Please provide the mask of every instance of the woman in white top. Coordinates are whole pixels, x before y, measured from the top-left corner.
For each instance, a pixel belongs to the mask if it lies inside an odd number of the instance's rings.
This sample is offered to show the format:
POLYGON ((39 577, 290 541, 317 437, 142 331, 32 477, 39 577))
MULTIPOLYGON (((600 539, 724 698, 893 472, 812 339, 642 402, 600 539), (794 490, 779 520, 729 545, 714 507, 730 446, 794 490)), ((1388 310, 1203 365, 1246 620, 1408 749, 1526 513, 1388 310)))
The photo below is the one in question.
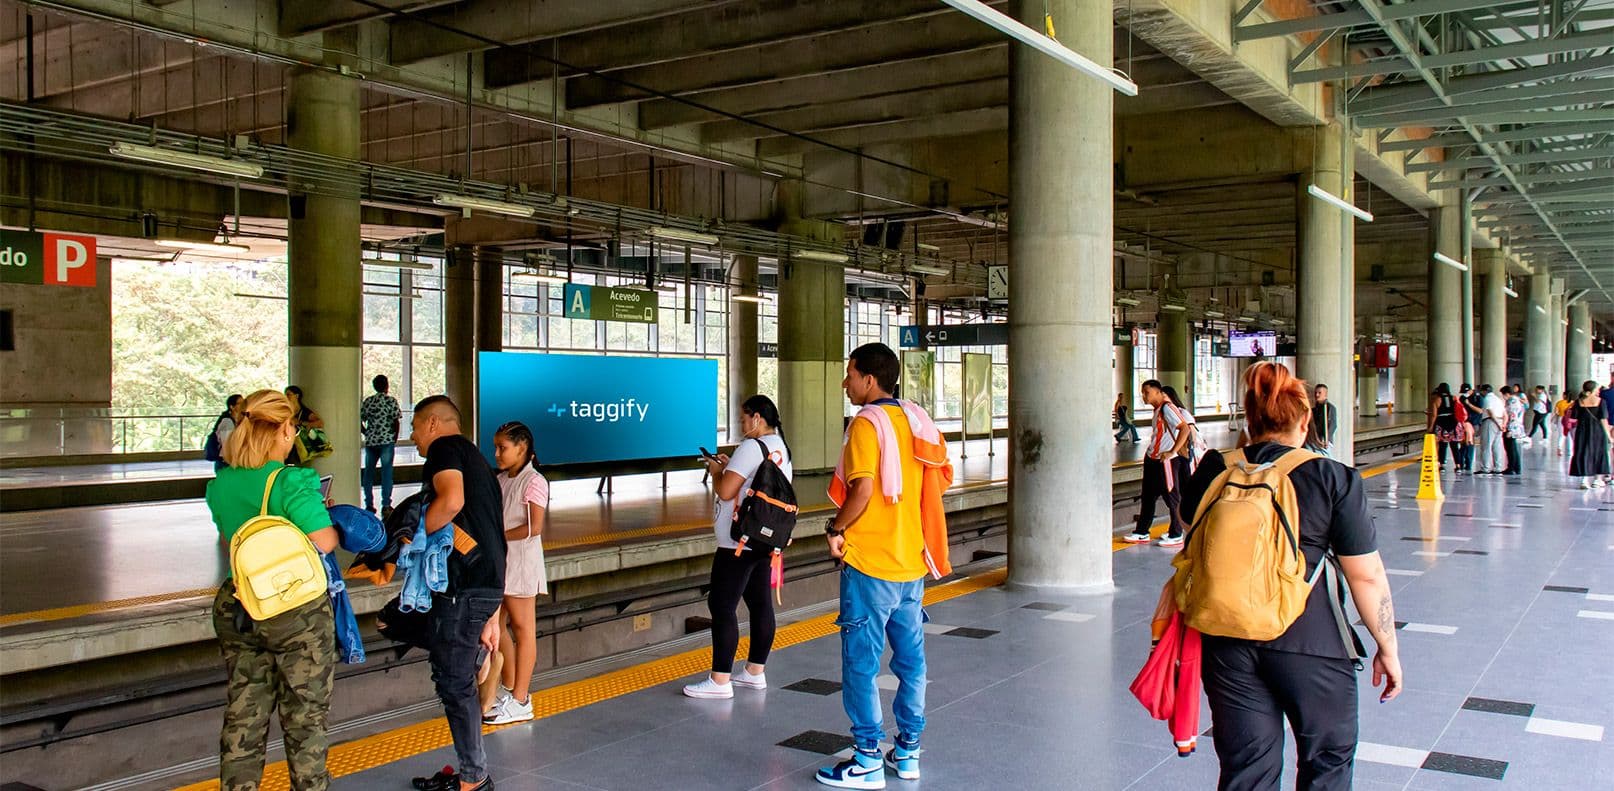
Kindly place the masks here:
POLYGON ((502 490, 505 533, 507 544, 505 593, 501 610, 508 622, 508 628, 501 631, 500 652, 503 656, 501 686, 491 707, 484 715, 485 724, 505 724, 530 720, 534 717, 529 691, 536 660, 535 596, 548 593, 541 539, 549 499, 549 485, 537 470, 531 430, 520 422, 509 422, 498 428, 494 436, 495 461, 500 470, 497 479, 502 490))
POLYGON ((743 492, 747 489, 764 459, 763 445, 769 457, 789 479, 794 476, 789 450, 785 442, 777 406, 767 396, 755 395, 746 400, 741 406, 743 438, 735 448, 733 459, 721 455, 708 462, 718 502, 714 527, 718 547, 713 558, 708 605, 712 620, 713 661, 710 676, 684 688, 684 694, 694 698, 731 699, 734 685, 760 690, 766 688, 765 665, 775 637, 775 616, 770 591, 771 552, 748 548, 738 551, 739 545, 731 531, 743 492), (737 606, 743 598, 750 616, 751 630, 747 664, 737 672, 732 672, 739 639, 737 606))

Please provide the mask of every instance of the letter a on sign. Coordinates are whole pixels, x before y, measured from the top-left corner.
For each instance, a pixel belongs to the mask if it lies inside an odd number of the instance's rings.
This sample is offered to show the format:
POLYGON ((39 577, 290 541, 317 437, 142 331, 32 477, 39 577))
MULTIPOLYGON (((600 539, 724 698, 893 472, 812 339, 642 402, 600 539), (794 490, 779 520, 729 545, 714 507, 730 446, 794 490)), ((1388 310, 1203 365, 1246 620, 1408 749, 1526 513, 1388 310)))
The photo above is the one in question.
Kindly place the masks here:
POLYGON ((588 286, 576 284, 568 284, 564 287, 565 317, 571 319, 591 319, 591 290, 588 286))
POLYGON ((44 284, 89 287, 96 285, 95 246, 95 237, 71 236, 63 234, 44 233, 45 262, 44 269, 44 284))

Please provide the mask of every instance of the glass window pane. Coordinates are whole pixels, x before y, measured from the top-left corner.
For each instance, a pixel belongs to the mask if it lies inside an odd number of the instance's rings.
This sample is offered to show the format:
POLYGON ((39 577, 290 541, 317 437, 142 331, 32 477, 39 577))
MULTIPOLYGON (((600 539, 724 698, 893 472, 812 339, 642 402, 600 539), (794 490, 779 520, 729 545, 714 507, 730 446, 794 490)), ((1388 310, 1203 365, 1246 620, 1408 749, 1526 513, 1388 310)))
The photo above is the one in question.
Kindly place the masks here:
POLYGON ((412 351, 412 386, 411 401, 417 402, 431 395, 444 393, 446 389, 446 375, 445 352, 442 347, 415 347, 412 351))

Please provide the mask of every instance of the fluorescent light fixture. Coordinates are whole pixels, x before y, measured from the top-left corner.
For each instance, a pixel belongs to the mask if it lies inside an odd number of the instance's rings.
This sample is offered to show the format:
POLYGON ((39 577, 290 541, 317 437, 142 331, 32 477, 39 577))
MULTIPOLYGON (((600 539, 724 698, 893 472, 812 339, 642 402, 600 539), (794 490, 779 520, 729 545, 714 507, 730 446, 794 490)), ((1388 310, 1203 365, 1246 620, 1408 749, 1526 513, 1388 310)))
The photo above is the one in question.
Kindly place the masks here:
POLYGON ((1573 330, 1578 334, 1585 334, 1585 330, 1583 328, 1577 327, 1573 330))
POLYGON ((953 274, 950 268, 924 264, 913 264, 909 266, 910 271, 917 273, 940 276, 953 274))
POLYGON ((1225 317, 1225 314, 1219 311, 1211 310, 1207 310, 1202 314, 1208 318, 1220 319, 1225 317))
POLYGON ((1451 267, 1463 272, 1469 272, 1469 266, 1440 252, 1433 253, 1433 260, 1451 267))
POLYGON ((731 301, 760 304, 764 304, 768 302, 766 298, 760 295, 742 294, 731 294, 731 301))
POLYGON ((1251 322, 1255 321, 1255 317, 1248 315, 1241 315, 1236 317, 1235 321, 1242 322, 1251 322))
POLYGON ((931 244, 919 242, 920 243, 916 243, 916 248, 920 250, 931 252, 939 252, 941 248, 939 246, 931 244))
POLYGON ((1105 67, 1075 52, 1051 38, 992 8, 979 0, 943 0, 944 3, 1069 66, 1105 82, 1127 96, 1137 96, 1139 91, 1136 84, 1105 67))
POLYGON ((419 290, 414 290, 410 293, 406 294, 395 291, 371 290, 363 290, 361 293, 365 296, 371 296, 395 298, 409 300, 420 299, 424 297, 419 290))
POLYGON ((1512 298, 1518 298, 1519 294, 1515 290, 1510 287, 1503 287, 1503 293, 1512 298))
POLYGON ((118 142, 109 147, 110 153, 123 158, 150 163, 182 167, 225 175, 253 178, 260 178, 265 173, 261 166, 248 162, 170 149, 123 142, 118 142))
POLYGON ((1307 191, 1309 195, 1355 216, 1364 222, 1374 222, 1374 216, 1369 212, 1359 208, 1353 204, 1314 185, 1309 185, 1307 191))
POLYGON ((677 293, 679 289, 680 284, 663 282, 657 285, 653 290, 663 293, 677 293))
POLYGON ((1170 303, 1160 304, 1160 310, 1164 312, 1186 312, 1188 308, 1184 305, 1170 303))
POLYGON ((557 275, 542 273, 534 269, 523 269, 512 273, 511 277, 534 281, 539 283, 560 285, 565 284, 570 282, 567 277, 557 275))
POLYGON ((1131 297, 1122 296, 1114 298, 1114 304, 1118 306, 1129 307, 1135 307, 1141 304, 1139 300, 1131 297))
POLYGON ((720 240, 716 235, 674 228, 656 227, 648 227, 648 232, 653 238, 680 241, 711 246, 718 244, 720 240))
POLYGON ((363 265, 370 266, 427 271, 432 270, 434 265, 426 262, 403 260, 392 260, 372 258, 364 258, 360 260, 363 265))
POLYGON ((814 250, 798 250, 793 252, 794 258, 830 263, 846 263, 850 258, 844 253, 829 252, 814 250))
POLYGON ((1564 326, 1568 326, 1569 324, 1568 320, 1566 319, 1562 319, 1560 323, 1564 326))
POLYGON ((243 253, 250 252, 250 248, 244 245, 228 243, 219 243, 203 242, 175 239, 157 239, 154 244, 164 247, 203 252, 226 253, 243 253))
POLYGON ((526 218, 533 216, 536 210, 531 206, 465 195, 457 195, 444 193, 433 197, 432 202, 436 205, 471 210, 478 210, 493 213, 526 218))
POLYGON ((1544 306, 1537 304, 1532 306, 1534 309, 1544 315, 1548 312, 1544 306))

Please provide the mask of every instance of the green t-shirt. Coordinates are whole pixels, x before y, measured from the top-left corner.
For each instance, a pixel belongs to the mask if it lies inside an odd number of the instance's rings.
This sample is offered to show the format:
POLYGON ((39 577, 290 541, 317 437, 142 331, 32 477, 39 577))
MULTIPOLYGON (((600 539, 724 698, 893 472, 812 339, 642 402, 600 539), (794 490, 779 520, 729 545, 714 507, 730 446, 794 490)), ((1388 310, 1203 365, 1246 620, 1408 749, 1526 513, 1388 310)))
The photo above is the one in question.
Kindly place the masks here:
MULTIPOLYGON (((207 486, 205 499, 223 542, 228 543, 242 524, 260 514, 265 486, 272 471, 286 466, 281 462, 273 461, 255 469, 223 467, 207 486)), ((285 517, 307 535, 332 525, 333 521, 320 495, 318 472, 312 468, 293 467, 285 469, 278 477, 269 501, 268 513, 285 517)))

